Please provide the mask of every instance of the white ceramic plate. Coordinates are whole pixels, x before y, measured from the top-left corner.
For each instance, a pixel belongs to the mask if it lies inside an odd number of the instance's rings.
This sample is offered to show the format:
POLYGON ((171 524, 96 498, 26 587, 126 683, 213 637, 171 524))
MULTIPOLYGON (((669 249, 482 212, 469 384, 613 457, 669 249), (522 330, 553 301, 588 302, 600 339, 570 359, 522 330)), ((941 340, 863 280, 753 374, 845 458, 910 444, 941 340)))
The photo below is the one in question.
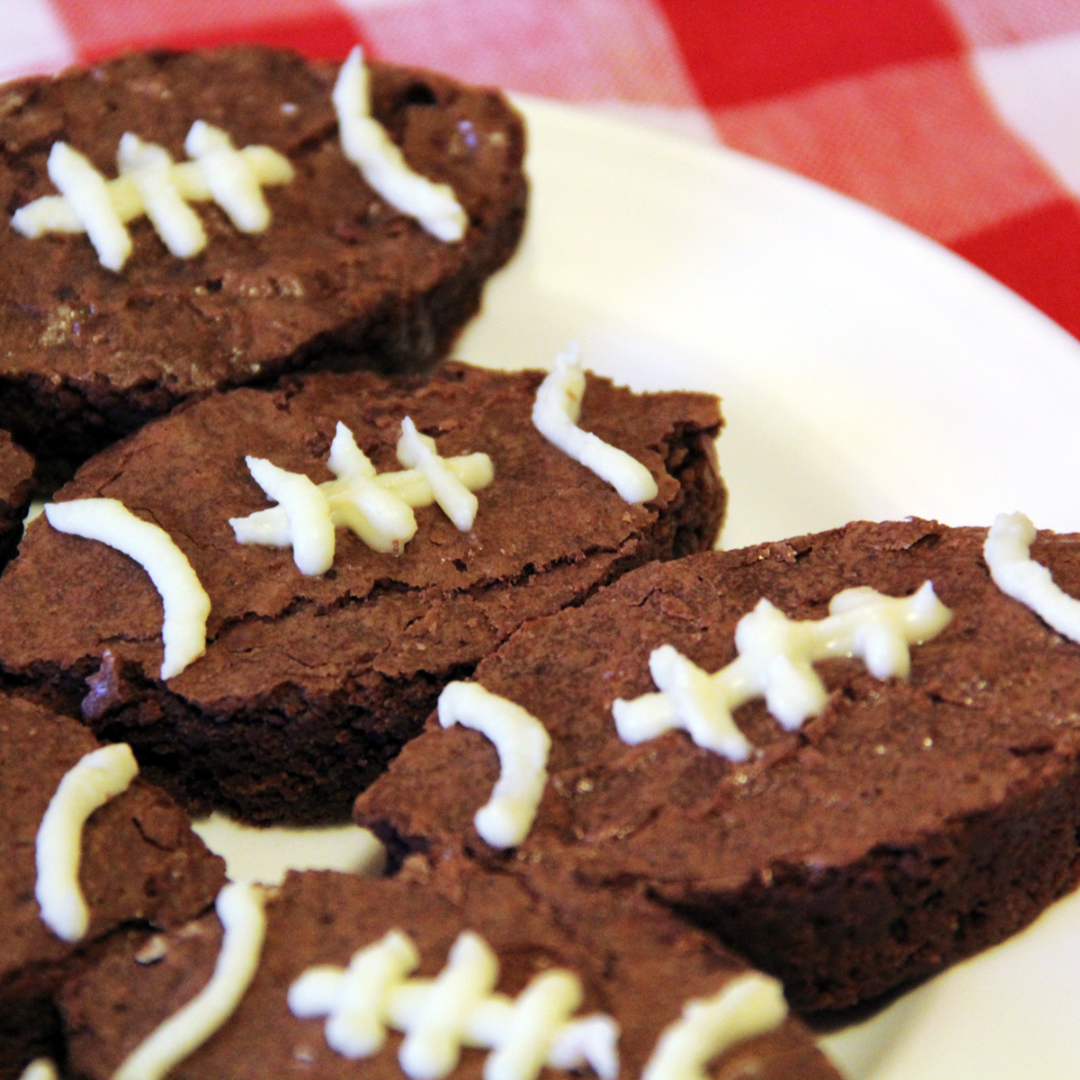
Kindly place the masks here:
MULTIPOLYGON (((530 129, 533 200, 526 242, 512 265, 491 284, 483 314, 460 342, 459 357, 495 367, 547 366, 571 338, 580 342, 585 365, 640 389, 698 389, 721 393, 728 426, 720 442, 721 467, 731 495, 723 542, 727 548, 839 525, 854 518, 935 517, 951 524, 988 524, 999 511, 1025 510, 1040 526, 1080 530, 1080 345, 1020 299, 949 253, 867 208, 762 163, 564 107, 524 101, 530 129)), ((825 1037, 826 1048, 853 1080, 1077 1080, 1080 1070, 1080 907, 1080 896, 1058 905, 1026 933, 906 995, 872 1020, 825 1037)), ((216 825, 204 831, 241 877, 272 875, 299 855, 275 829, 256 850, 247 836, 216 825)), ((370 854, 358 829, 331 835, 323 852, 303 854, 307 864, 354 866, 370 854)))

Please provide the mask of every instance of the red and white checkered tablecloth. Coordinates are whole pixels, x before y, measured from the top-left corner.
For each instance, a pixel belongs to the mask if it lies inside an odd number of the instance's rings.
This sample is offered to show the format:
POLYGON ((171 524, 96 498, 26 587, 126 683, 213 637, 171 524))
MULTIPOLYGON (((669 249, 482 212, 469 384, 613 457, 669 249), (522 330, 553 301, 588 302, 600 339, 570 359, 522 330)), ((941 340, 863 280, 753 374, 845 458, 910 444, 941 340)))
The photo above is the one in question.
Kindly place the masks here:
POLYGON ((468 80, 605 108, 699 138, 717 141, 807 175, 892 215, 972 261, 1025 297, 1075 335, 1080 336, 1080 0, 420 0, 0 0, 0 79, 58 68, 128 48, 162 44, 187 48, 243 40, 293 46, 308 55, 341 58, 358 39, 372 56, 435 67, 468 80))

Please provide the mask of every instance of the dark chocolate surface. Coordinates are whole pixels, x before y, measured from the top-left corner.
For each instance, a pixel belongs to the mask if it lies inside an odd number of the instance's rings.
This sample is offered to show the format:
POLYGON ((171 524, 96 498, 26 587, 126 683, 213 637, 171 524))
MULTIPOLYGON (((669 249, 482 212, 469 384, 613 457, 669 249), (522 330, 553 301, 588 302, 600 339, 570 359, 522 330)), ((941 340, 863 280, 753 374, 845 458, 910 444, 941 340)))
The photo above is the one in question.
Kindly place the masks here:
MULTIPOLYGON (((583 607, 524 627, 476 671, 482 685, 523 705, 542 721, 553 737, 549 779, 536 824, 517 852, 500 856, 480 840, 471 821, 499 774, 494 747, 473 730, 428 728, 357 803, 357 818, 391 840, 393 849, 462 850, 481 861, 520 868, 548 864, 569 868, 583 881, 643 888, 783 979, 790 1000, 802 1009, 840 1008, 926 974, 1018 930, 1077 881, 1080 816, 1080 646, 1062 638, 992 583, 980 552, 986 531, 910 521, 891 524, 855 523, 843 530, 642 568, 602 591, 583 607), (913 647, 911 681, 874 679, 859 660, 829 660, 816 665, 831 693, 825 710, 796 733, 785 733, 759 700, 736 709, 735 719, 759 752, 740 765, 695 746, 683 731, 630 747, 616 736, 611 702, 654 690, 647 663, 650 650, 669 642, 709 672, 735 659, 734 626, 764 595, 790 617, 822 619, 833 594, 852 585, 870 585, 890 595, 910 594, 928 578, 954 615, 940 637, 913 647)), ((1068 594, 1080 595, 1080 537, 1043 533, 1032 549, 1068 594)))
POLYGON ((212 600, 208 652, 165 686, 160 680, 162 603, 142 568, 103 544, 57 533, 43 520, 34 523, 0 584, 0 667, 9 682, 78 713, 109 739, 130 741, 150 775, 195 807, 213 804, 258 821, 346 818, 353 799, 422 724, 444 682, 466 674, 526 619, 575 603, 634 565, 707 547, 715 537, 726 498, 716 471, 714 439, 721 421, 714 397, 672 393, 639 396, 590 376, 580 423, 643 461, 659 482, 659 496, 647 505, 627 505, 611 487, 541 438, 529 419, 540 372, 491 372, 450 363, 426 379, 393 380, 365 373, 307 375, 281 391, 240 390, 201 401, 153 424, 89 462, 58 499, 108 495, 165 529, 183 550, 212 600), (248 472, 243 456, 256 455, 320 481, 333 478, 325 463, 337 421, 345 422, 380 471, 398 468, 393 450, 406 412, 446 456, 483 450, 494 459, 495 483, 478 493, 479 511, 472 531, 460 533, 436 506, 416 510, 418 532, 399 557, 373 552, 349 531, 338 529, 335 566, 321 578, 300 575, 289 550, 239 545, 227 520, 271 505, 248 472))
POLYGON ((45 163, 53 142, 64 139, 114 178, 118 140, 126 130, 166 147, 175 160, 184 160, 183 140, 196 118, 224 127, 238 147, 266 143, 288 156, 298 172, 292 183, 263 189, 273 215, 263 234, 241 234, 212 203, 194 204, 210 239, 202 254, 186 260, 171 256, 144 217, 128 225, 135 249, 119 275, 101 266, 86 235, 20 236, 6 220, 0 227, 0 420, 23 444, 51 460, 76 461, 192 394, 266 378, 314 359, 394 370, 424 370, 443 356, 460 327, 477 309, 482 282, 514 251, 524 219, 523 126, 503 97, 495 91, 467 87, 427 71, 372 64, 372 108, 418 172, 452 185, 471 222, 462 242, 443 244, 378 198, 341 151, 330 94, 338 66, 306 61, 287 51, 241 45, 209 52, 132 54, 56 76, 27 79, 0 87, 0 209, 5 215, 54 190, 45 163))
POLYGON ((91 917, 87 934, 81 943, 66 943, 43 923, 35 896, 35 841, 42 817, 63 775, 82 757, 100 745, 83 725, 24 701, 4 696, 0 698, 0 916, 5 930, 0 935, 0 1077, 16 1077, 32 1055, 55 1050, 56 1026, 50 996, 87 948, 119 927, 138 924, 172 928, 198 915, 212 902, 225 877, 222 861, 209 853, 189 827, 185 814, 162 792, 141 779, 91 815, 83 834, 80 881, 91 917))
MULTIPOLYGON (((229 1023, 182 1064, 183 1077, 261 1078, 302 1072, 311 1078, 368 1077, 400 1080, 404 1076, 396 1056, 402 1038, 393 1032, 377 1055, 359 1062, 339 1056, 326 1045, 323 1019, 297 1019, 287 1009, 287 988, 311 964, 346 966, 353 953, 396 927, 411 936, 422 958, 417 977, 437 976, 458 933, 468 928, 480 934, 500 958, 498 990, 516 996, 533 976, 552 967, 568 968, 582 980, 585 998, 580 1017, 599 1010, 612 1014, 620 1024, 620 1076, 639 1076, 663 1027, 676 1019, 688 998, 713 995, 746 967, 705 935, 684 926, 657 907, 625 894, 580 892, 565 882, 530 888, 504 874, 469 874, 372 882, 336 873, 292 873, 268 905, 268 933, 256 977, 229 1023)), ((107 1078, 136 1043, 205 983, 219 950, 222 931, 211 915, 183 933, 167 936, 164 958, 150 966, 134 960, 146 938, 133 934, 112 943, 97 963, 65 989, 61 1004, 71 1036, 70 1053, 75 1076, 107 1078)), ((836 1080, 836 1074, 797 1022, 789 1019, 779 1031, 738 1045, 717 1059, 709 1074, 719 1080, 836 1080)), ((467 1049, 452 1075, 455 1079, 480 1078, 486 1052, 467 1049)), ((546 1068, 543 1076, 570 1075, 546 1068)))

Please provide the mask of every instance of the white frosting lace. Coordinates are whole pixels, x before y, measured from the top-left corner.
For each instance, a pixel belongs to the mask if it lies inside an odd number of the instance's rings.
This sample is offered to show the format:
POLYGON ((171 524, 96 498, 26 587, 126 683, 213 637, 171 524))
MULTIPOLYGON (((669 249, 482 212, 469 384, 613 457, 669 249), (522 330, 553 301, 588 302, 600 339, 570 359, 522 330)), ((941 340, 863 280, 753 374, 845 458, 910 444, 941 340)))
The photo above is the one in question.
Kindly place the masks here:
POLYGON ((951 614, 937 598, 929 581, 910 597, 892 598, 865 587, 844 590, 831 599, 828 619, 792 621, 764 598, 737 625, 735 639, 739 657, 714 674, 708 675, 668 644, 652 652, 649 667, 660 692, 628 701, 618 698, 612 706, 617 729, 621 739, 634 745, 675 728, 686 730, 697 745, 737 761, 746 760, 751 748, 734 723, 731 710, 755 697, 764 696, 769 710, 787 730, 793 730, 824 707, 827 695, 825 685, 812 667, 813 662, 832 657, 860 656, 876 678, 907 677, 911 668, 909 646, 932 638, 947 625, 951 614))
POLYGON ((480 935, 464 930, 453 945, 446 967, 435 980, 407 978, 420 962, 416 947, 404 932, 392 929, 382 940, 355 953, 347 969, 325 966, 309 968, 289 987, 288 1007, 299 1017, 328 1016, 325 1031, 328 1046, 350 1059, 372 1056, 384 1043, 388 1027, 405 1033, 398 1060, 410 1080, 440 1080, 456 1068, 463 1045, 493 1050, 484 1066, 486 1080, 535 1080, 545 1064, 562 1069, 579 1069, 588 1063, 602 1080, 616 1080, 618 1026, 612 1018, 598 1013, 575 1021, 570 1018, 582 1001, 581 983, 573 973, 555 968, 536 976, 515 1000, 494 992, 499 972, 498 959, 480 935))
POLYGON ((40 198, 14 212, 11 225, 26 237, 35 238, 48 232, 87 233, 102 265, 119 273, 131 253, 133 243, 125 225, 145 213, 172 254, 187 259, 205 248, 207 234, 187 202, 215 200, 241 232, 263 231, 269 224, 270 214, 260 186, 289 183, 295 174, 289 160, 268 146, 250 146, 236 151, 227 132, 199 120, 192 125, 184 147, 194 160, 175 164, 165 149, 126 132, 117 150, 119 177, 108 181, 86 157, 62 141, 53 145, 47 164, 49 175, 61 195, 40 198))
POLYGON ((339 421, 327 464, 336 479, 316 485, 304 475, 280 469, 264 459, 246 458, 254 480, 280 505, 229 521, 238 542, 277 547, 292 546, 296 566, 305 574, 322 574, 332 565, 336 549, 335 528, 348 526, 366 545, 379 552, 399 554, 418 528, 411 509, 437 502, 459 528, 471 528, 478 503, 472 492, 490 484, 495 476, 490 457, 482 453, 443 459, 436 453, 434 440, 418 433, 406 417, 397 450, 401 464, 418 464, 421 468, 377 474, 374 466, 357 445, 351 431, 339 421))

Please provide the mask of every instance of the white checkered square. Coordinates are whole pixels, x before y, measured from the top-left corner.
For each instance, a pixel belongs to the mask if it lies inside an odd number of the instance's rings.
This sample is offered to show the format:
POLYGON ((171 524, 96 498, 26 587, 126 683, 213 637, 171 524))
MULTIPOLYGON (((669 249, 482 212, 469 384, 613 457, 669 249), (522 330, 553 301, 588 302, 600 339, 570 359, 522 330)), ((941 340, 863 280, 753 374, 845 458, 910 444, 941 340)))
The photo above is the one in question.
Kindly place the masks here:
POLYGON ((1037 152, 1073 194, 1080 195, 1080 32, 1031 42, 977 50, 973 57, 974 66, 994 105, 1007 125, 1037 152))
POLYGON ((61 22, 47 0, 0 0, 0 26, 6 29, 0 36, 0 82, 25 75, 55 72, 76 60, 75 50, 61 22))

